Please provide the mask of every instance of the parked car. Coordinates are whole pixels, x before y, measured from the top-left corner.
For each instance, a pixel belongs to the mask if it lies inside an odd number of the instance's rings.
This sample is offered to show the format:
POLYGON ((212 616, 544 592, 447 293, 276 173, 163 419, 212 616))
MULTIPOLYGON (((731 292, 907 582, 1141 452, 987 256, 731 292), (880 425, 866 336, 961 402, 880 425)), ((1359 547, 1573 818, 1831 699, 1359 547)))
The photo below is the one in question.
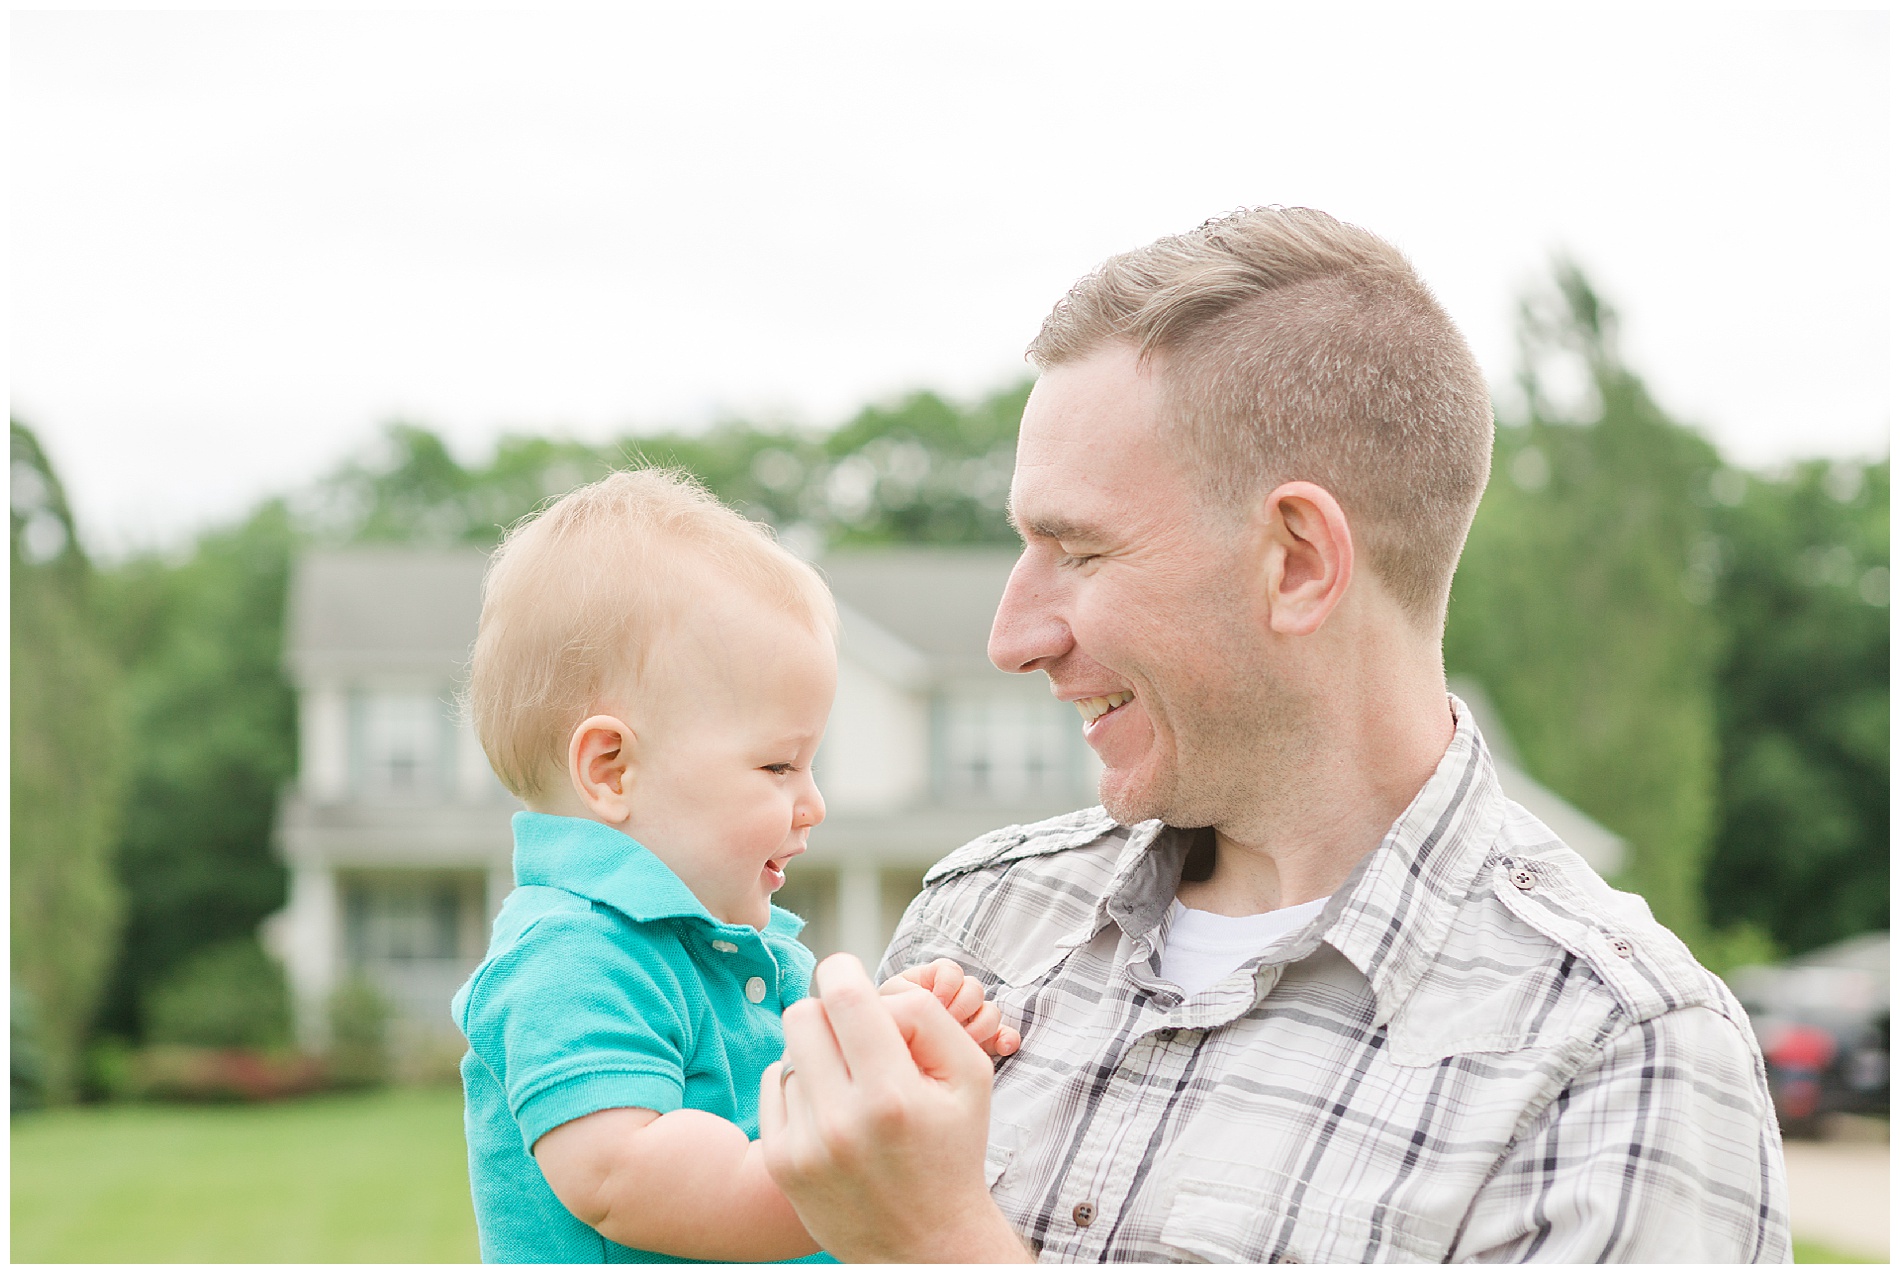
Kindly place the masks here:
POLYGON ((1852 938, 1772 966, 1753 966, 1733 971, 1728 981, 1749 1015, 1766 1063, 1770 1087, 1784 1136, 1815 1136, 1825 1115, 1837 1112, 1886 1115, 1889 1110, 1890 1070, 1890 934, 1882 932, 1852 938))

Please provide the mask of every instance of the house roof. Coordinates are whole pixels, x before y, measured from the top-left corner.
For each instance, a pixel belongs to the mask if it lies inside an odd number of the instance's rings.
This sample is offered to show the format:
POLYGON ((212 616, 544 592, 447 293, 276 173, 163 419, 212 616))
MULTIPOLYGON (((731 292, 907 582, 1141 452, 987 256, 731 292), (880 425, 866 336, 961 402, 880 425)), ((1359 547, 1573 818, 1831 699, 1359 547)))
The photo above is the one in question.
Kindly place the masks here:
MULTIPOLYGON (((476 549, 435 550, 398 547, 311 550, 297 564, 291 584, 287 620, 287 659, 299 673, 453 665, 461 666, 476 635, 486 554, 476 549)), ((990 624, 1016 556, 1012 551, 991 549, 893 549, 832 553, 819 564, 846 613, 847 643, 888 648, 892 640, 919 657, 933 674, 994 673, 986 655, 990 624), (868 621, 882 632, 853 638, 851 620, 868 621)))
POLYGON ((298 560, 291 580, 286 621, 286 662, 299 679, 367 673, 461 670, 477 632, 486 553, 475 549, 432 550, 390 547, 311 551, 298 560))
MULTIPOLYGON (((844 551, 827 554, 818 564, 842 607, 876 624, 882 631, 922 655, 938 675, 998 674, 987 659, 987 647, 991 623, 1018 554, 1010 549, 932 547, 844 551)), ((847 613, 846 642, 852 641, 847 613)))

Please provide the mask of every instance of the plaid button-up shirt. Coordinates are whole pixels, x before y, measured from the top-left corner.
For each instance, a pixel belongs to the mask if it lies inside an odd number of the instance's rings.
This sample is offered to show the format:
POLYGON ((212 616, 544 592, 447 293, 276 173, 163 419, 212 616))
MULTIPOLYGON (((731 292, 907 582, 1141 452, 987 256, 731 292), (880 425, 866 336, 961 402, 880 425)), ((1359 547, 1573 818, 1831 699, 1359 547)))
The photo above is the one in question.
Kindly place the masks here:
POLYGON ((1158 976, 1158 952, 1191 834, 1154 823, 1122 828, 1098 808, 988 835, 938 863, 898 929, 884 973, 944 955, 957 960, 987 983, 1024 1046, 997 1066, 986 1171, 994 1200, 1043 1261, 1788 1261, 1790 1253, 1783 1158, 1758 1049, 1737 1001, 1634 896, 1611 890, 1543 825, 1500 793, 1488 752, 1456 700, 1459 727, 1432 779, 1314 921, 1192 998, 1158 976))

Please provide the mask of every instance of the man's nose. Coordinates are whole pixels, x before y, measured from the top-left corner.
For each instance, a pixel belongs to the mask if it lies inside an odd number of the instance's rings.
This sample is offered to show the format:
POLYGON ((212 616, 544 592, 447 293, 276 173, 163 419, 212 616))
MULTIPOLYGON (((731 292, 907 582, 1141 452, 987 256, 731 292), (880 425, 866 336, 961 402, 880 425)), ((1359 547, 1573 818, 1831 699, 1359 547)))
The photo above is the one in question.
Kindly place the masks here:
POLYGON ((1012 570, 994 620, 987 650, 992 663, 1004 672, 1019 673, 1035 671, 1065 654, 1072 643, 1066 620, 1060 613, 1052 575, 1046 566, 1033 560, 1033 549, 1026 549, 1012 570))

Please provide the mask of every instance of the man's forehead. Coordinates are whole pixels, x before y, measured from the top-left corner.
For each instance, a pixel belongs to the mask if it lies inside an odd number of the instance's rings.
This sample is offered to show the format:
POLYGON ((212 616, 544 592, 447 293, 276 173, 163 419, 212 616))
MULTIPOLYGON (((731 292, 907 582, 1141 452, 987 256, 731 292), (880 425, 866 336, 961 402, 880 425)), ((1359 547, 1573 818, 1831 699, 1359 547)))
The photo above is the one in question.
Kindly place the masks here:
POLYGON ((1052 368, 1038 381, 1023 414, 1009 508, 1011 521, 1022 535, 1071 541, 1101 541, 1109 537, 1154 486, 1169 466, 1158 440, 1158 407, 1149 373, 1137 365, 1132 352, 1106 350, 1085 360, 1052 368))

